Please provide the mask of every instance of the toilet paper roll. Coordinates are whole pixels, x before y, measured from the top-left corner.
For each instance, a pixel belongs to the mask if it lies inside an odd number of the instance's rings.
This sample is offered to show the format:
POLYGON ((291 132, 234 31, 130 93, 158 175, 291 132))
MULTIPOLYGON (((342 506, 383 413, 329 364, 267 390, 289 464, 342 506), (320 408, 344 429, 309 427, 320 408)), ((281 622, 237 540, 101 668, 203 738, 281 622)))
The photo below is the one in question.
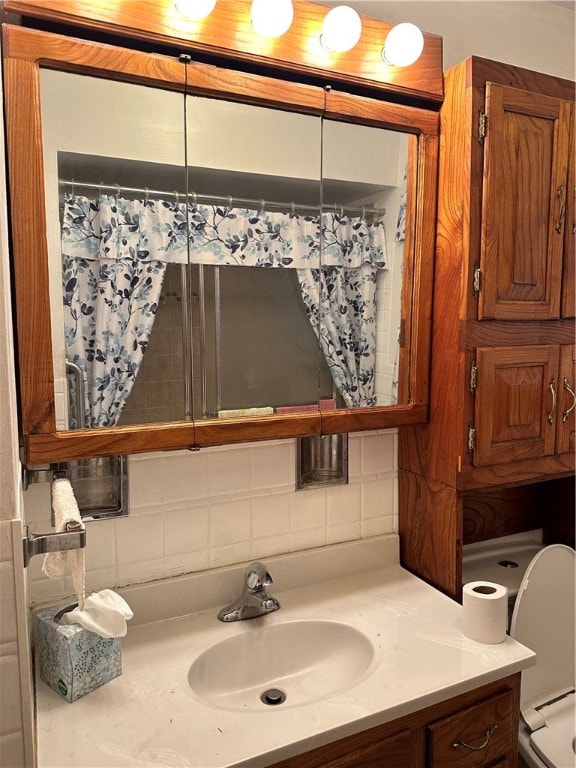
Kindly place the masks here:
POLYGON ((502 643, 506 637, 508 606, 507 588, 501 585, 486 581, 472 581, 463 586, 463 631, 466 636, 479 642, 490 644, 502 643))

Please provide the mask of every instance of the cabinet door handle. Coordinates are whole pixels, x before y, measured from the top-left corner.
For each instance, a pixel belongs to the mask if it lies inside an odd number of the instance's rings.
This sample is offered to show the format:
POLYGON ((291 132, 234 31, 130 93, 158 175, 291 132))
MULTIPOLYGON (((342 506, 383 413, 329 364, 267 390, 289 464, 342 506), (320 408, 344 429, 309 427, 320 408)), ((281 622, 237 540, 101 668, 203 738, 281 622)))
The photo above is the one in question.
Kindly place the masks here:
POLYGON ((557 233, 561 233, 563 228, 563 222, 565 214, 566 206, 564 185, 557 188, 557 196, 560 202, 560 208, 558 218, 555 225, 555 230, 557 233))
POLYGON ((576 407, 576 394, 574 390, 571 386, 569 381, 565 377, 563 380, 563 386, 566 391, 572 396, 573 400, 572 405, 568 409, 563 412, 562 417, 562 423, 566 422, 570 414, 576 407))
POLYGON ((547 420, 549 424, 553 424, 553 418, 556 407, 556 384, 555 379, 551 379, 549 383, 549 387, 552 397, 552 406, 550 411, 547 416, 547 420))
POLYGON ((492 724, 487 728, 484 742, 481 745, 477 746, 470 745, 462 740, 455 742, 451 745, 453 749, 458 749, 462 747, 474 751, 480 751, 486 748, 490 741, 491 737, 493 733, 497 728, 497 724, 492 724))

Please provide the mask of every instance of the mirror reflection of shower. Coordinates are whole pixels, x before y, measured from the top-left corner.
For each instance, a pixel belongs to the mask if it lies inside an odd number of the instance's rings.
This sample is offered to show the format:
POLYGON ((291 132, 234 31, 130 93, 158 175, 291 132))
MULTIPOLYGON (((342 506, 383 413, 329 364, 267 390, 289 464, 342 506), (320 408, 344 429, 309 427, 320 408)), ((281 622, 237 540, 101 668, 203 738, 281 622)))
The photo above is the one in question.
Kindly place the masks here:
MULTIPOLYGON (((87 403, 87 426, 105 426, 173 421, 275 412, 288 413, 310 409, 393 404, 401 304, 403 242, 395 238, 403 188, 408 142, 405 134, 215 99, 189 97, 188 126, 184 131, 181 95, 169 91, 42 69, 42 113, 44 137, 56 402, 65 403, 69 376, 64 368, 76 323, 99 313, 77 288, 84 269, 81 257, 71 271, 77 245, 97 242, 107 261, 112 241, 123 242, 114 229, 119 222, 133 233, 151 210, 158 216, 145 235, 153 234, 154 248, 125 242, 124 250, 136 252, 135 265, 120 271, 105 303, 112 322, 116 302, 137 285, 140 321, 131 305, 127 311, 134 326, 125 344, 108 335, 91 343, 85 357, 101 366, 88 383, 96 396, 113 383, 117 386, 96 411, 87 403), (204 207, 198 231, 205 234, 202 250, 187 255, 183 213, 186 187, 182 160, 184 137, 188 135, 190 201, 204 207), (65 308, 62 304, 62 214, 64 194, 83 204, 83 215, 89 226, 75 239, 65 261, 65 308), (382 240, 368 282, 376 285, 374 300, 357 292, 353 258, 366 250, 361 237, 371 238, 373 230, 382 240), (330 275, 335 244, 351 257, 341 265, 349 275, 339 288, 351 295, 329 309, 325 300, 337 284, 330 275), (372 305, 366 327, 374 337, 365 344, 361 325, 355 338, 340 323, 329 334, 330 312, 347 312, 365 322, 363 304, 372 305), (354 373, 373 387, 366 396, 338 365, 344 352, 352 369, 370 356, 376 361, 354 373), (95 111, 103 96, 114 119, 97 129, 95 111), (147 115, 147 131, 139 130, 141 115, 147 115), (132 380, 126 383, 120 377, 128 371, 132 380)), ((70 421, 65 405, 56 428, 69 429, 70 421)), ((67 221, 77 221, 78 208, 72 208, 67 221)))

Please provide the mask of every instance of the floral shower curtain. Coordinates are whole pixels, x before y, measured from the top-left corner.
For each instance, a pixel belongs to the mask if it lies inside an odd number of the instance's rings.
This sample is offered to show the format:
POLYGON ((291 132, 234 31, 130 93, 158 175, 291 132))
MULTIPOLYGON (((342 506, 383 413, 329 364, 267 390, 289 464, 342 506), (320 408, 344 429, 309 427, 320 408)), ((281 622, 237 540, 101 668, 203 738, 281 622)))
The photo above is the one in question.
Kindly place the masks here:
POLYGON ((67 194, 65 198, 62 232, 65 330, 68 357, 84 371, 87 426, 114 426, 134 384, 152 328, 167 263, 190 263, 297 269, 306 311, 316 333, 321 327, 320 342, 335 382, 347 405, 370 405, 374 403, 375 305, 376 272, 385 266, 384 222, 334 213, 307 216, 212 205, 193 205, 188 212, 190 236, 186 243, 187 215, 185 203, 150 200, 130 200, 105 194, 95 200, 67 194))
POLYGON ((185 243, 186 220, 181 208, 175 204, 146 201, 131 201, 104 195, 92 201, 85 197, 65 195, 62 230, 63 284, 65 339, 68 358, 83 370, 86 423, 88 427, 111 426, 117 424, 124 405, 133 387, 150 336, 159 299, 167 261, 183 257, 180 252, 185 243))

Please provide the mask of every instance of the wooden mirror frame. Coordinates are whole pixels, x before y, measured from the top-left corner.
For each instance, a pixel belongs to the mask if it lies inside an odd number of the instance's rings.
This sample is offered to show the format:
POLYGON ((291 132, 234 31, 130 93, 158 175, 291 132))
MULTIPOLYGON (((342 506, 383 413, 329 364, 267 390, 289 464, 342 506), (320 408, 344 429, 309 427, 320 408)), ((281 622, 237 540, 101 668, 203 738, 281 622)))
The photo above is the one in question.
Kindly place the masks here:
MULTIPOLYGON (((275 77, 238 72, 222 67, 197 63, 188 64, 188 88, 191 93, 280 108, 407 132, 418 146, 417 161, 408 167, 409 188, 417 190, 413 206, 415 222, 406 236, 404 279, 412 292, 404 291, 402 316, 407 319, 403 329, 402 364, 408 372, 403 391, 411 396, 407 404, 250 418, 148 424, 133 426, 56 431, 54 380, 51 335, 40 99, 40 67, 44 67, 184 91, 184 64, 175 58, 5 24, 3 31, 4 72, 11 215, 12 252, 15 284, 23 462, 28 465, 109 455, 202 447, 250 441, 387 428, 424 422, 427 417, 438 141, 438 115, 434 109, 383 101, 382 95, 360 96, 285 80, 278 89, 278 76, 287 66, 273 68, 275 77)), ((341 75, 333 79, 331 70, 322 79, 356 83, 358 79, 341 75)), ((41 7, 61 4, 60 0, 43 0, 41 7)), ((5 6, 28 5, 22 0, 9 0, 5 6)), ((92 4, 66 1, 67 8, 92 4)), ((146 6, 162 3, 165 7, 168 0, 151 0, 146 6)), ((293 64, 290 69, 305 71, 306 67, 293 64)))

